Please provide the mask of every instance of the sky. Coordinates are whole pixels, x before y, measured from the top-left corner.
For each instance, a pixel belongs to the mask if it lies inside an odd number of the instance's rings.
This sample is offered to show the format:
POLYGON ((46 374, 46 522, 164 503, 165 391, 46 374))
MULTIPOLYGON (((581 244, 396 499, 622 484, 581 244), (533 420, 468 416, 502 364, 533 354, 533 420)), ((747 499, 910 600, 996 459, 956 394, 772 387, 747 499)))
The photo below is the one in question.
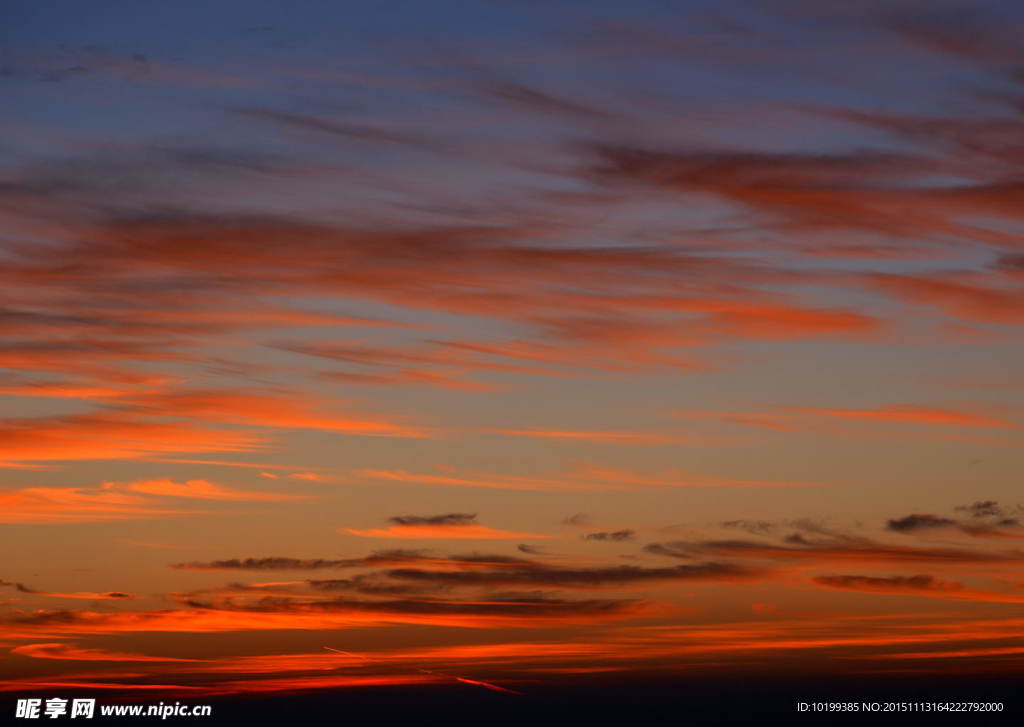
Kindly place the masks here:
POLYGON ((55 2, 11 0, 0 15, 0 535, 7 556, 0 577, 0 687, 9 697, 83 691, 107 698, 208 700, 276 693, 300 701, 387 689, 468 693, 505 701, 592 685, 626 694, 648 679, 767 678, 1017 674, 1024 660, 1024 498, 1020 498, 1024 345, 1024 10, 1010 2, 511 2, 55 2))

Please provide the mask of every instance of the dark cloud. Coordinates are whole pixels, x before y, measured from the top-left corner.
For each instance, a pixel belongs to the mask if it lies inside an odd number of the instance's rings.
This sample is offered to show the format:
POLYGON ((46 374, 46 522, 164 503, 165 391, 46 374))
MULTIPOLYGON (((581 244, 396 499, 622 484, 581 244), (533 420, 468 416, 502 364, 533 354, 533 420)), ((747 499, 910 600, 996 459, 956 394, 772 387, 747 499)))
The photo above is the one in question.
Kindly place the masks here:
POLYGON ((355 123, 339 119, 328 118, 289 111, 250 107, 229 109, 230 113, 253 119, 269 121, 293 130, 310 131, 330 136, 340 137, 344 139, 379 143, 383 142, 427 147, 434 146, 424 137, 390 131, 382 127, 355 123))
POLYGON ((991 500, 977 501, 969 505, 956 506, 955 510, 968 513, 972 517, 976 518, 993 517, 999 516, 1004 514, 1004 510, 997 501, 991 500))
POLYGON ((473 554, 455 555, 448 556, 440 560, 454 564, 463 565, 501 566, 530 567, 540 567, 543 565, 536 561, 517 557, 497 554, 489 554, 471 553, 473 554))
POLYGON ((93 598, 98 600, 103 599, 133 599, 136 597, 131 594, 119 591, 103 592, 87 592, 67 593, 44 591, 31 588, 22 583, 0 580, 0 587, 12 587, 22 593, 38 596, 65 598, 77 598, 86 599, 93 598))
POLYGON ((533 565, 533 561, 504 555, 471 553, 463 555, 435 556, 424 550, 402 549, 378 550, 364 557, 337 559, 305 559, 282 557, 235 558, 215 561, 182 563, 170 566, 177 569, 194 570, 311 570, 337 568, 375 567, 405 564, 424 563, 470 567, 484 567, 510 565, 526 567, 533 565))
POLYGON ((305 582, 309 587, 316 591, 331 592, 345 591, 374 596, 401 596, 431 593, 446 589, 444 584, 433 584, 425 586, 390 583, 381 579, 374 574, 359 575, 349 579, 337 579, 309 580, 305 582))
POLYGON ((652 554, 684 559, 691 559, 694 555, 688 544, 680 543, 654 543, 643 546, 643 550, 652 554))
MULTIPOLYGON (((194 621, 198 630, 205 630, 204 619, 212 614, 243 613, 282 615, 318 615, 343 617, 347 614, 365 616, 387 622, 388 617, 424 617, 424 623, 436 623, 431 616, 466 626, 483 626, 492 618, 511 626, 530 626, 534 620, 574 621, 618 617, 639 613, 647 604, 636 599, 603 599, 569 600, 533 594, 519 597, 509 594, 492 600, 446 600, 414 597, 366 600, 354 598, 305 599, 293 597, 267 596, 244 602, 235 597, 205 599, 194 598, 183 601, 181 609, 153 611, 96 613, 91 611, 53 610, 9 613, 3 618, 8 624, 48 629, 80 628, 87 631, 164 630, 170 625, 171 630, 179 631, 181 626, 194 621)), ((246 628, 240 619, 238 628, 246 628)))
POLYGON ((997 268, 1015 273, 1024 273, 1024 255, 1020 254, 1004 255, 998 259, 997 268))
POLYGON ((341 559, 337 560, 317 559, 301 559, 286 557, 259 557, 261 558, 230 559, 205 562, 190 562, 177 564, 170 566, 177 569, 194 570, 309 570, 327 568, 347 568, 362 564, 356 559, 341 559))
POLYGON ((384 565, 411 562, 428 558, 424 551, 399 549, 377 551, 367 556, 360 558, 332 559, 304 559, 285 557, 263 557, 237 558, 204 562, 191 562, 172 565, 173 568, 191 570, 310 570, 332 568, 349 568, 363 566, 384 565))
POLYGON ((460 526, 473 525, 477 523, 477 514, 457 513, 449 513, 447 514, 432 516, 397 516, 389 518, 389 521, 398 526, 460 526))
POLYGON ((1020 532, 1013 532, 1021 527, 1021 521, 1016 518, 1001 518, 989 523, 978 523, 974 521, 958 524, 959 529, 969 536, 981 538, 1019 538, 1024 537, 1020 532))
POLYGON ((983 8, 983 3, 974 8, 969 4, 939 4, 922 12, 921 6, 893 4, 895 5, 874 17, 878 25, 898 34, 907 41, 939 54, 966 59, 1010 73, 1024 61, 1020 48, 1020 32, 1013 24, 1001 23, 983 8))
POLYGON ((1024 562, 1024 551, 1015 550, 995 552, 957 548, 929 548, 866 542, 847 543, 837 542, 812 542, 801 536, 794 538, 789 543, 801 547, 791 547, 758 541, 736 540, 696 541, 679 541, 647 545, 645 549, 649 553, 679 558, 691 558, 697 555, 739 557, 775 560, 805 560, 825 562, 859 562, 896 563, 933 562, 953 564, 1024 562))
POLYGON ((760 520, 750 520, 742 519, 740 520, 734 520, 726 521, 721 523, 722 527, 739 529, 754 535, 767 535, 773 532, 776 526, 771 522, 760 520))
POLYGON ((901 518, 893 519, 888 520, 886 526, 889 530, 909 533, 924 530, 929 530, 939 528, 943 528, 958 525, 955 520, 940 517, 928 514, 911 514, 901 518))
POLYGON ((146 56, 140 53, 123 54, 94 46, 76 48, 61 46, 58 52, 46 54, 20 55, 11 52, 5 53, 6 64, 0 69, 0 77, 49 83, 59 83, 86 76, 105 75, 123 81, 134 81, 146 78, 151 72, 152 68, 146 56))
POLYGON ((743 201, 772 205, 783 202, 783 198, 766 195, 761 200, 753 195, 754 190, 773 190, 777 192, 800 189, 834 189, 844 184, 852 185, 853 180, 891 180, 894 175, 908 176, 924 170, 924 162, 908 155, 872 153, 836 154, 791 154, 743 152, 673 151, 616 145, 594 145, 593 151, 600 164, 593 170, 600 177, 638 181, 680 189, 704 189, 728 196, 734 196, 743 201))
POLYGON ((577 527, 587 527, 591 521, 590 515, 581 512, 567 517, 562 520, 562 524, 577 527))
POLYGON ((370 565, 379 564, 386 564, 392 562, 398 562, 411 561, 430 557, 425 550, 407 549, 397 548, 374 551, 369 555, 361 559, 362 563, 370 565))
POLYGON ((598 532, 588 533, 582 536, 583 540, 606 541, 621 542, 635 539, 635 531, 628 529, 608 532, 598 532))
POLYGON ((798 545, 813 545, 813 542, 802 534, 798 533, 793 533, 782 538, 784 543, 798 545))
POLYGON ((187 604, 192 608, 217 610, 282 613, 358 613, 444 615, 459 615, 489 617, 551 617, 580 615, 613 614, 630 611, 639 605, 639 601, 616 599, 569 600, 535 597, 516 601, 508 600, 479 601, 424 599, 362 600, 343 598, 327 600, 303 601, 290 598, 267 597, 250 604, 240 604, 233 602, 208 602, 192 601, 187 604))
POLYGON ((37 592, 18 582, 13 582, 4 580, 0 580, 0 586, 5 587, 11 587, 15 588, 19 592, 31 594, 37 592))
POLYGON ((811 518, 801 518, 787 523, 797 531, 785 537, 783 541, 787 543, 812 546, 845 545, 870 545, 874 542, 867 537, 843 530, 839 530, 811 518))
POLYGON ((933 530, 954 529, 972 537, 983 538, 1003 538, 1022 537, 1012 531, 1020 526, 1020 521, 1014 517, 1009 517, 1007 511, 995 501, 987 500, 956 507, 957 511, 968 513, 972 520, 960 521, 928 514, 912 514, 902 518, 888 520, 887 529, 904 533, 926 533, 933 530))
POLYGON ((77 611, 65 609, 57 609, 55 610, 39 610, 28 613, 13 613, 7 617, 10 622, 21 624, 41 625, 56 624, 71 624, 89 622, 94 614, 86 614, 77 611))
POLYGON ((812 578, 813 582, 830 587, 853 590, 874 590, 883 591, 887 590, 900 591, 909 590, 932 591, 943 591, 958 590, 962 588, 961 584, 936 578, 928 575, 881 577, 854 575, 838 575, 834 576, 821 576, 812 578))
POLYGON ((432 571, 413 569, 395 569, 386 572, 388 576, 395 579, 427 583, 443 583, 456 586, 543 586, 568 588, 579 587, 626 586, 637 583, 664 581, 726 581, 750 579, 762 575, 763 571, 730 564, 710 562, 692 565, 684 565, 668 568, 647 568, 635 566, 615 566, 591 568, 561 568, 541 566, 484 571, 432 571))
POLYGON ((608 119, 610 114, 593 106, 559 96, 525 84, 519 81, 495 80, 482 85, 484 93, 492 97, 529 111, 586 119, 608 119))

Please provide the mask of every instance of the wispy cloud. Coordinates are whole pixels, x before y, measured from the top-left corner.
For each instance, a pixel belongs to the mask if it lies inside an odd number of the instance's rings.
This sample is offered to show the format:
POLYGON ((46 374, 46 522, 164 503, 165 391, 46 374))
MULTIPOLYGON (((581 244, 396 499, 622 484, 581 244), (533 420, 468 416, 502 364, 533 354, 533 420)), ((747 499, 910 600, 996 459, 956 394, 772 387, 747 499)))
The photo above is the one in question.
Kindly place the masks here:
POLYGON ((161 498, 167 497, 185 499, 232 502, 301 502, 313 499, 304 495, 241 490, 219 485, 203 480, 176 482, 169 479, 160 479, 123 483, 107 482, 96 488, 74 487, 44 487, 24 488, 0 493, 0 501, 3 505, 0 521, 11 523, 68 523, 158 517, 190 514, 196 511, 178 509, 161 498))
POLYGON ((399 482, 493 489, 550 491, 567 490, 621 490, 670 487, 792 487, 815 486, 810 482, 769 481, 699 475, 673 470, 656 475, 651 475, 579 463, 573 470, 549 476, 521 476, 492 473, 457 473, 446 467, 443 474, 415 473, 399 470, 357 470, 354 475, 367 478, 399 482))
POLYGON ((436 516, 397 516, 390 519, 393 524, 389 528, 367 529, 344 528, 342 532, 363 537, 410 539, 432 538, 449 539, 483 539, 494 540, 550 538, 555 536, 497 529, 478 524, 475 514, 453 513, 436 516))

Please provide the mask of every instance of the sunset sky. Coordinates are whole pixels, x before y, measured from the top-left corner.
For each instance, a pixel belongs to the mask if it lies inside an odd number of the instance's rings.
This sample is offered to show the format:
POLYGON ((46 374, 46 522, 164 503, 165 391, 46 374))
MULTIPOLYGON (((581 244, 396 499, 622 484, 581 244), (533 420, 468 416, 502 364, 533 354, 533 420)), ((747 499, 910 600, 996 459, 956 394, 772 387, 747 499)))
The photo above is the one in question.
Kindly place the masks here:
POLYGON ((343 702, 349 692, 455 690, 504 702, 588 684, 625 692, 649 678, 714 679, 727 676, 1019 674, 1024 661, 1024 379, 1024 6, 1006 2, 612 1, 165 2, 17 0, 0 9, 0 524, 5 555, 0 581, 3 710, 25 695, 210 702, 258 693, 343 702))

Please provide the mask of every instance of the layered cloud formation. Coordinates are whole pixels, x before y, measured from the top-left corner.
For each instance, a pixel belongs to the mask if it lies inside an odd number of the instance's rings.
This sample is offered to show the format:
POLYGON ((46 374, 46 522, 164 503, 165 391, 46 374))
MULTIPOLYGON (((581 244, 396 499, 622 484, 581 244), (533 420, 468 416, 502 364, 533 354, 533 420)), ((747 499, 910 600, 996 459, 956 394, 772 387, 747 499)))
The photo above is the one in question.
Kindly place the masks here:
POLYGON ((19 554, 0 575, 0 607, 9 691, 96 689, 207 696, 371 687, 476 689, 514 700, 539 683, 734 673, 920 674, 1010 671, 1024 655, 1016 609, 1024 600, 1024 514, 1014 498, 1022 439, 1021 328, 1024 323, 1024 83, 1020 12, 1002 3, 954 7, 898 2, 843 8, 794 3, 672 8, 644 4, 555 12, 541 4, 431 10, 431 18, 326 7, 239 30, 223 11, 186 4, 146 29, 126 15, 70 7, 57 19, 78 33, 71 43, 44 13, 20 14, 0 66, 5 137, 16 139, 0 165, 0 518, 19 554))

